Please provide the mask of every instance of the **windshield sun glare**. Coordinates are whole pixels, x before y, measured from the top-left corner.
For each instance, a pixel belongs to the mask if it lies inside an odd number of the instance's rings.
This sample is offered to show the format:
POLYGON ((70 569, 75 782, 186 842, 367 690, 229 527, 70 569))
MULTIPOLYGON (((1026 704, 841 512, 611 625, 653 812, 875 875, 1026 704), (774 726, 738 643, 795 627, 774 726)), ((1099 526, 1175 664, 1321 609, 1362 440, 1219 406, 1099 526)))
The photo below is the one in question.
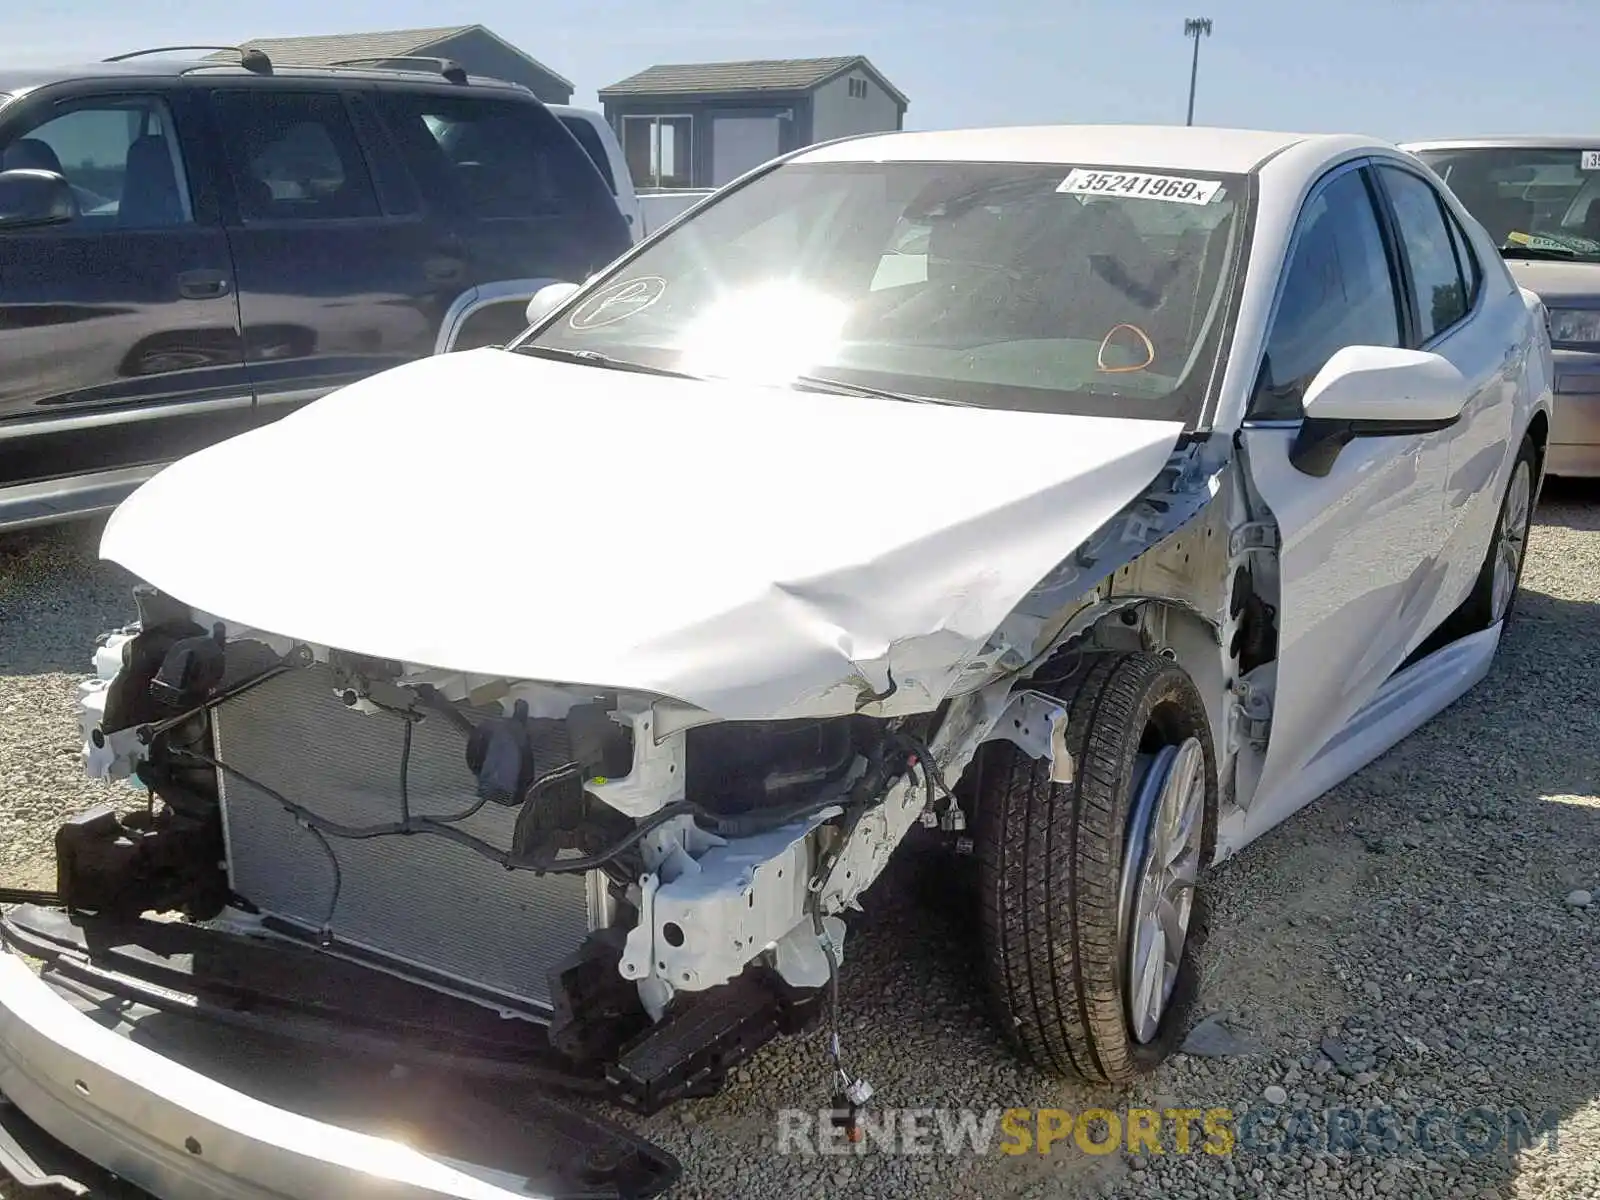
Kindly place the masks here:
POLYGON ((790 281, 774 281, 725 291, 708 305, 704 314, 686 326, 680 344, 680 369, 692 375, 735 379, 782 386, 834 358, 850 306, 806 285, 790 281))
POLYGON ((518 347, 532 351, 585 352, 639 368, 783 387, 821 379, 858 392, 1020 410, 1197 421, 1207 401, 1233 281, 1247 241, 1246 180, 1241 175, 1136 171, 1099 164, 931 162, 818 163, 801 161, 783 164, 718 196, 583 292, 518 347))

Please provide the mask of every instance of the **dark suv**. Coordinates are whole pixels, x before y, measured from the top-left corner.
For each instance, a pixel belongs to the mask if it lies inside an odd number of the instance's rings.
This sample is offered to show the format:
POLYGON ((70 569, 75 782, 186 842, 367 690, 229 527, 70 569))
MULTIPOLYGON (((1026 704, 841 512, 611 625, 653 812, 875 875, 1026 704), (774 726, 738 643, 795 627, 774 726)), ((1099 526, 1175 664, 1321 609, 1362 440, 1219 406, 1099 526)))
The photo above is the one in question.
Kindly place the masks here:
POLYGON ((111 508, 167 462, 289 411, 360 377, 433 352, 501 343, 522 329, 525 302, 544 282, 583 279, 632 244, 624 218, 586 152, 552 113, 520 86, 466 76, 457 65, 437 60, 399 60, 316 69, 275 68, 260 50, 242 50, 238 62, 165 57, 210 47, 181 47, 132 55, 72 71, 0 71, 0 529, 39 524, 111 508))

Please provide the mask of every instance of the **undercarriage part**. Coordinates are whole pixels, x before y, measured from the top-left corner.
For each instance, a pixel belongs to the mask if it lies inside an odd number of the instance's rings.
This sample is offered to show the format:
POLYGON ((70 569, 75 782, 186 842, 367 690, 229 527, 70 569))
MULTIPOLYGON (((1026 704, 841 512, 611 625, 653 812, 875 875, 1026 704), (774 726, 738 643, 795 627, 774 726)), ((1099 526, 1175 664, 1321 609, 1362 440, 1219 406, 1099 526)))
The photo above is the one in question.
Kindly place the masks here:
POLYGON ((1234 573, 1230 609, 1231 614, 1240 620, 1229 648, 1230 655, 1238 661, 1240 675, 1247 675, 1261 665, 1274 659, 1277 653, 1276 609, 1261 598, 1254 586, 1253 573, 1247 565, 1234 573))
POLYGON ((509 1020, 479 1004, 287 941, 176 922, 110 918, 26 905, 0 917, 0 941, 22 953, 42 960, 68 978, 169 1011, 193 1013, 230 1028, 265 1033, 420 1067, 433 1067, 490 1079, 534 1079, 565 1092, 596 1093, 605 1087, 601 1073, 553 1054, 542 1025, 528 1020, 509 1020))
POLYGON ((845 1068, 839 1028, 839 997, 838 978, 840 961, 830 930, 819 919, 818 938, 828 962, 828 994, 829 1046, 831 1062, 839 1089, 832 1097, 830 1103, 832 1124, 843 1129, 848 1140, 857 1141, 860 1137, 859 1119, 863 1108, 875 1091, 865 1077, 854 1076, 845 1068))
POLYGON ((208 631, 192 620, 188 608, 143 584, 133 590, 139 614, 139 635, 122 645, 122 670, 106 689, 103 722, 106 732, 130 728, 167 713, 152 701, 151 686, 175 645, 188 639, 205 637, 208 631))
POLYGON ((762 948, 778 943, 806 919, 811 861, 808 834, 834 809, 768 832, 731 840, 711 837, 691 824, 661 831, 647 851, 647 862, 655 869, 640 879, 639 923, 629 933, 619 969, 625 977, 642 982, 653 975, 677 991, 703 991, 735 977, 762 948))
POLYGON ((626 932, 621 928, 598 930, 568 959, 552 972, 552 1017, 548 1032, 553 1048, 577 1064, 613 1061, 623 1046, 650 1025, 650 1017, 641 1003, 637 986, 623 977, 618 968, 626 932))
POLYGON ((37 1127, 0 1095, 0 1180, 11 1179, 25 1192, 37 1192, 49 1196, 93 1197, 98 1193, 88 1179, 110 1184, 105 1172, 95 1169, 94 1165, 74 1154, 37 1127), (39 1161, 47 1155, 67 1161, 46 1166, 39 1161))
POLYGON ((617 1089, 619 1100, 647 1115, 678 1099, 714 1094, 722 1086, 727 1073, 779 1033, 796 1033, 814 1024, 820 1015, 821 992, 794 992, 762 970, 754 968, 730 982, 697 996, 681 998, 668 1015, 627 1045, 607 1071, 608 1081, 617 1089))
MULTIPOLYGON (((146 921, 122 925, 34 910, 9 914, 0 923, 6 943, 45 960, 44 979, 81 1011, 175 1064, 276 1107, 308 1119, 387 1138, 402 1130, 408 1146, 471 1171, 478 1165, 495 1173, 496 1182, 525 1178, 528 1194, 579 1200, 634 1200, 661 1194, 682 1171, 674 1157, 608 1120, 574 1108, 561 1093, 598 1092, 606 1086, 600 1076, 571 1076, 543 1066, 532 1037, 514 1046, 512 1034, 539 1034, 537 1026, 503 1020, 446 997, 294 947, 168 923, 146 921), (405 1020, 377 1027, 399 1012, 405 1020)), ((11 1128, 10 1116, 0 1111, 0 1126, 11 1128)))
POLYGON ((617 707, 617 696, 611 695, 594 702, 574 706, 567 713, 565 719, 573 760, 581 766, 584 779, 608 779, 628 774, 633 761, 634 750, 632 730, 612 719, 611 714, 617 707))
POLYGON ((488 720, 476 726, 468 739, 465 751, 467 764, 477 781, 478 797, 502 804, 515 804, 520 802, 537 775, 534 734, 530 724, 529 709, 525 700, 517 700, 511 717, 488 720))
POLYGON ((765 806, 786 805, 844 778, 857 754, 869 748, 874 731, 869 724, 847 718, 711 724, 687 732, 687 793, 700 805, 717 813, 734 814, 765 806))
POLYGON ((196 819, 167 808, 119 815, 110 805, 102 805, 68 819, 56 833, 57 893, 67 907, 106 915, 133 916, 146 911, 182 910, 195 919, 208 919, 221 910, 228 898, 227 880, 220 867, 223 853, 220 825, 214 816, 196 819))
POLYGON ((21 905, 25 904, 44 905, 59 905, 61 901, 58 893, 43 889, 30 889, 7 887, 0 887, 0 905, 21 905))
POLYGON ((172 643, 149 685, 149 698, 159 705, 175 711, 191 705, 209 695, 223 680, 226 668, 225 627, 218 622, 209 633, 181 638, 172 643))

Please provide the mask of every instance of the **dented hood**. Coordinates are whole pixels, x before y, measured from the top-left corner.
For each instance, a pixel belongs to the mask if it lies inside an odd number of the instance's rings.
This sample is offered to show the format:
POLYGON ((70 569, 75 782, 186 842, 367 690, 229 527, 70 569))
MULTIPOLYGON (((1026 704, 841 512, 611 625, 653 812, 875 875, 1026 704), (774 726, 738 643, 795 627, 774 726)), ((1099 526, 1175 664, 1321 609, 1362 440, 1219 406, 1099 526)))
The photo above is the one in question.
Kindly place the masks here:
POLYGON ((272 424, 191 455, 158 473, 111 516, 101 554, 178 599, 227 621, 357 653, 475 674, 562 681, 671 696, 730 719, 855 712, 867 696, 894 693, 869 711, 885 714, 931 709, 950 691, 999 622, 1055 565, 1153 481, 1180 438, 1180 423, 949 407, 640 375, 483 350, 424 359, 354 384, 272 424))

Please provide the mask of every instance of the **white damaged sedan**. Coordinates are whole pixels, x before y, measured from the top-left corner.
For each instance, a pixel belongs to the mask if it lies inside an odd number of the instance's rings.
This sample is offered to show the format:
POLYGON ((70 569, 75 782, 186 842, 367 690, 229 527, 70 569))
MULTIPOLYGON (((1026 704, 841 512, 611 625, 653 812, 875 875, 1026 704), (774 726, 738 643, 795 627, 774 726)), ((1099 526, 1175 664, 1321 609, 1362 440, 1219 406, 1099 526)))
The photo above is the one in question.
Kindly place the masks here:
MULTIPOLYGON (((1551 425, 1552 357, 1542 305, 1516 286, 1485 232, 1413 157, 1370 139, 1199 129, 1047 127, 870 136, 809 148, 751 173, 584 284, 547 287, 516 343, 401 366, 166 468, 113 514, 101 552, 139 577, 137 622, 104 638, 81 696, 90 773, 133 780, 149 797, 80 816, 59 832, 57 892, 4 915, 5 944, 46 964, 43 978, 0 955, 0 1089, 33 1131, 162 1197, 649 1195, 671 1183, 671 1157, 554 1098, 560 1089, 597 1092, 641 1111, 712 1090, 766 1040, 822 1020, 848 956, 847 917, 914 827, 975 858, 989 988, 1000 1027, 1040 1069, 1118 1083, 1156 1066, 1183 1036, 1195 982, 1188 935, 1205 872, 1393 745, 1484 677, 1513 606, 1551 425), (428 1085, 345 1087, 400 1063, 428 1085), (528 1081, 540 1097, 509 1116, 505 1096, 528 1081), (475 1080, 492 1094, 440 1102, 475 1080)), ((834 1102, 846 1123, 871 1092, 844 1057, 834 1102)), ((46 1170, 17 1142, 0 1141, 14 1174, 46 1170)))

